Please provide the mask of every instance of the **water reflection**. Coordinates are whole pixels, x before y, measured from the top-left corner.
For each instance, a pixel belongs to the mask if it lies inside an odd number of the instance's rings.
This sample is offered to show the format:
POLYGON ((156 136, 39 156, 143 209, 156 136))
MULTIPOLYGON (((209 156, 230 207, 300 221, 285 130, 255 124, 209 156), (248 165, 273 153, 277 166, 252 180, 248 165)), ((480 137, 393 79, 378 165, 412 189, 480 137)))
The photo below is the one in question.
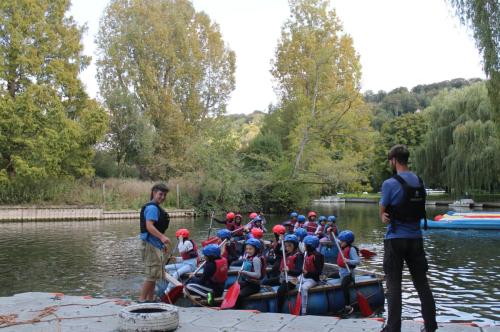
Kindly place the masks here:
MULTIPOLYGON (((106 296, 136 297, 142 281, 137 235, 138 221, 87 221, 67 222, 13 223, 1 224, 2 230, 0 237, 0 297, 28 291, 45 291, 84 295, 88 294, 106 296)), ((500 241, 500 234, 496 231, 478 231, 438 230, 425 232, 425 240, 430 266, 429 278, 436 298, 439 321, 474 321, 489 324, 495 323, 500 311, 499 277, 500 273, 498 245, 500 241)), ((336 214, 340 229, 350 229, 356 233, 356 242, 359 247, 371 249, 379 254, 372 259, 363 261, 364 268, 382 271, 382 244, 385 228, 378 220, 376 205, 355 204, 339 205, 319 205, 314 207, 323 215, 336 214)), ((403 284, 404 292, 403 316, 410 319, 420 316, 420 304, 409 275, 405 271, 403 284)), ((192 219, 174 219, 167 233, 172 239, 176 229, 182 226, 190 229, 196 241, 206 237, 209 221, 205 218, 192 219)), ((271 225, 284 220, 285 216, 272 216, 267 218, 271 225)), ((429 210, 429 216, 446 211, 442 209, 429 210)))

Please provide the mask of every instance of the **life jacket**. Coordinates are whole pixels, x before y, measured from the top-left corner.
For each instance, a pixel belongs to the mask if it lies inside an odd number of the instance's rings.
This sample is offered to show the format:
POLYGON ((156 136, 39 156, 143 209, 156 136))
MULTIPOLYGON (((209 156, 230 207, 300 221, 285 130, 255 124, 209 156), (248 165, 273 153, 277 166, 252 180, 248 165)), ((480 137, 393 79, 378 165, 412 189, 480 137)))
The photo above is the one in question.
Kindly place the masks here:
POLYGON ((396 221, 403 223, 411 223, 420 225, 420 220, 424 218, 424 229, 427 229, 427 221, 425 208, 426 192, 422 179, 418 176, 419 183, 419 187, 412 187, 399 175, 397 174, 392 177, 401 184, 404 194, 404 198, 402 202, 396 205, 389 205, 386 210, 390 217, 391 222, 394 228, 395 222, 396 221))
POLYGON ((227 279, 228 273, 228 263, 226 258, 222 257, 216 260, 215 261, 216 267, 216 271, 212 277, 211 276, 211 281, 217 284, 224 284, 227 279))
POLYGON ((306 231, 309 233, 314 233, 316 230, 318 226, 319 225, 315 222, 313 222, 309 221, 305 227, 306 231))
POLYGON ((239 237, 244 235, 244 227, 240 224, 242 223, 238 224, 234 223, 233 225, 234 227, 233 231, 239 229, 239 230, 233 233, 233 236, 239 237))
POLYGON ((226 226, 226 230, 227 229, 231 231, 233 231, 235 229, 235 225, 234 221, 232 221, 226 220, 225 222, 226 226))
POLYGON ((182 259, 185 260, 196 258, 198 258, 198 250, 197 246, 194 241, 193 241, 189 239, 185 240, 191 242, 193 247, 190 251, 182 253, 181 254, 182 259))
MULTIPOLYGON (((288 270, 291 270, 295 268, 296 263, 299 253, 299 251, 294 252, 296 253, 287 256, 286 258, 286 264, 288 268, 288 270)), ((283 272, 284 270, 284 262, 285 260, 282 259, 280 265, 280 271, 283 272)))
MULTIPOLYGON (((351 246, 349 245, 342 249, 342 250, 340 253, 340 250, 337 256, 337 264, 339 267, 346 268, 346 265, 343 259, 342 260, 341 252, 342 252, 343 255, 346 261, 350 259, 350 252, 351 246)), ((348 264, 350 269, 356 268, 355 267, 355 265, 348 264)), ((352 246, 358 252, 359 252, 358 248, 356 246, 352 246)))
POLYGON ((168 213, 156 203, 154 202, 149 202, 142 207, 140 213, 140 232, 143 233, 148 232, 146 227, 145 210, 147 206, 153 205, 157 207, 159 211, 159 217, 158 221, 153 223, 154 227, 161 233, 164 234, 165 232, 168 228, 170 219, 168 213))
POLYGON ((309 254, 305 257, 304 268, 308 273, 313 273, 318 272, 314 263, 317 252, 316 251, 314 252, 309 254))
MULTIPOLYGON (((266 276, 267 270, 266 271, 267 265, 267 261, 265 257, 266 256, 260 255, 262 256, 257 256, 260 258, 261 262, 261 270, 260 272, 261 276, 258 280, 257 278, 252 278, 248 276, 245 276, 245 279, 249 281, 258 283, 266 276)), ((254 256, 250 257, 247 257, 245 260, 251 264, 251 268, 250 272, 255 272, 255 271, 253 263, 254 256)))

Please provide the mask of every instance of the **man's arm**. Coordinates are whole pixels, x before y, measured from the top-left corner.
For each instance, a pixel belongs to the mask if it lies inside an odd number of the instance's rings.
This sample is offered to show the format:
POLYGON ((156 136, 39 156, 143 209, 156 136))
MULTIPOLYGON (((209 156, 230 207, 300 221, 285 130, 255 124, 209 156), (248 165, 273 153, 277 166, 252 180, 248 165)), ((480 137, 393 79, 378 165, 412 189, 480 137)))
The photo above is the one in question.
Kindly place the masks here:
POLYGON ((382 223, 387 224, 390 222, 389 214, 386 211, 386 207, 382 205, 380 205, 379 213, 382 223))
POLYGON ((381 189, 382 194, 380 202, 379 215, 382 222, 382 223, 386 224, 390 223, 390 219, 389 215, 386 211, 387 206, 389 206, 391 201, 391 189, 390 185, 388 181, 384 181, 384 182, 381 189))

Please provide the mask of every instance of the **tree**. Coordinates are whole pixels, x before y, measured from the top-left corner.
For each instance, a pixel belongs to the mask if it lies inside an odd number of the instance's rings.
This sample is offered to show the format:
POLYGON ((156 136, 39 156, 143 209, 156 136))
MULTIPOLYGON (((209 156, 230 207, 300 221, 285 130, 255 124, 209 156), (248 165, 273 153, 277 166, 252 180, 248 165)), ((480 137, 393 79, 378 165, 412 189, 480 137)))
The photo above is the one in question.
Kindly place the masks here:
MULTIPOLYGON (((290 177, 305 183, 336 183, 332 178, 332 170, 337 163, 356 171, 370 148, 365 145, 370 139, 369 113, 359 93, 361 70, 359 58, 354 49, 352 38, 344 33, 334 10, 328 10, 329 1, 320 0, 290 0, 291 18, 284 24, 273 64, 272 73, 276 81, 276 87, 280 100, 278 109, 271 114, 269 120, 276 123, 264 125, 263 132, 271 130, 281 135, 283 147, 293 160, 290 177)), ((335 174, 335 180, 342 180, 342 174, 335 174)))
POLYGON ((496 0, 448 0, 456 11, 457 15, 463 24, 471 28, 478 48, 483 57, 483 61, 484 71, 489 79, 487 84, 490 101, 493 108, 496 114, 496 122, 500 129, 500 3, 496 0))
MULTIPOLYGON (((100 53, 98 63, 98 82, 107 107, 112 109, 113 120, 119 123, 127 123, 129 117, 135 118, 146 116, 153 127, 157 137, 154 147, 154 161, 149 165, 153 175, 162 178, 182 174, 186 164, 185 153, 189 146, 193 136, 198 134, 201 123, 210 116, 217 116, 224 113, 229 95, 234 88, 235 55, 223 42, 218 26, 204 13, 195 11, 190 2, 186 0, 163 1, 159 0, 143 1, 113 0, 109 4, 101 21, 97 42, 100 53)), ((134 141, 137 130, 133 130, 115 151, 125 151, 130 141, 134 141)), ((120 125, 112 130, 115 136, 119 135, 120 125)))
POLYGON ((430 107, 423 112, 427 118, 429 128, 421 146, 417 151, 416 160, 419 171, 428 185, 445 187, 455 190, 458 194, 472 190, 492 190, 499 187, 500 179, 500 139, 493 122, 494 114, 487 95, 487 91, 484 83, 477 84, 447 93, 442 93, 433 100, 430 107))
POLYGON ((77 26, 72 17, 66 15, 70 1, 55 1, 4 0, 0 4, 0 179, 12 185, 23 182, 35 187, 35 181, 59 177, 79 177, 93 175, 91 163, 93 155, 93 146, 102 136, 106 129, 107 118, 103 109, 94 101, 88 98, 78 77, 79 72, 89 64, 89 58, 81 54, 83 47, 80 41, 83 28, 77 26))

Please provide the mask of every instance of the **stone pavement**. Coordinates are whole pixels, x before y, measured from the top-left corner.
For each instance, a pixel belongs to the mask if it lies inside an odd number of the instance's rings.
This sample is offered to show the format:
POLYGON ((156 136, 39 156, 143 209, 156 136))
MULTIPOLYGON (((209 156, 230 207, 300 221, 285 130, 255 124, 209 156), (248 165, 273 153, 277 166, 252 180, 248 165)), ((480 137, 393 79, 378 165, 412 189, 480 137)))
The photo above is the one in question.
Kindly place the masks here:
MULTIPOLYGON (((117 299, 107 299, 76 296, 58 295, 47 293, 24 293, 0 298, 0 332, 17 332, 34 331, 38 332, 67 331, 75 332, 86 331, 116 331, 118 324, 117 312, 125 306, 131 303, 117 299), (13 325, 6 327, 8 320, 26 324, 13 325)), ((205 308, 179 308, 180 327, 176 331, 181 332, 249 331, 254 332, 279 331, 296 331, 363 332, 380 331, 383 323, 376 319, 338 319, 333 317, 311 316, 301 316, 297 317, 286 314, 256 313, 257 312, 231 310, 221 311, 205 308)), ((477 327, 459 324, 440 324, 439 332, 500 332, 500 326, 488 327, 477 327)), ((413 321, 404 321, 403 326, 403 331, 414 332, 420 331, 421 323, 413 321)))

